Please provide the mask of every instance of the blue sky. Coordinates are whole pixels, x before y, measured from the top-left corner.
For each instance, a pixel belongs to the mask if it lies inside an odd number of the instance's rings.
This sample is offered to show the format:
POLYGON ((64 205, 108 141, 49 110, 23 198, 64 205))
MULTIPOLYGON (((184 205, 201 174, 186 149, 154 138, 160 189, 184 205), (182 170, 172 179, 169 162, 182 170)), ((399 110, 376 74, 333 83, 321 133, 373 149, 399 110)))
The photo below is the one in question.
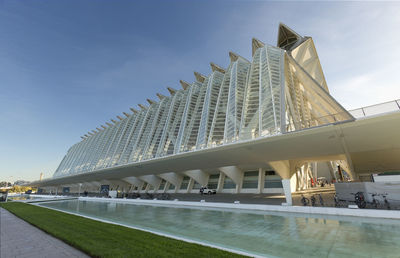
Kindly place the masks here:
POLYGON ((0 180, 14 181, 20 179, 37 180, 41 171, 50 178, 70 146, 80 140, 80 136, 140 103, 145 103, 146 98, 156 99, 155 93, 168 94, 166 87, 180 88, 179 80, 194 81, 193 71, 209 74, 211 61, 226 67, 229 61, 228 52, 233 51, 251 60, 251 38, 255 37, 268 44, 276 45, 278 22, 284 22, 300 34, 313 37, 331 93, 345 107, 350 109, 400 98, 400 80, 398 75, 400 55, 400 3, 371 2, 295 2, 231 1, 129 1, 59 0, 37 1, 0 0, 0 180))

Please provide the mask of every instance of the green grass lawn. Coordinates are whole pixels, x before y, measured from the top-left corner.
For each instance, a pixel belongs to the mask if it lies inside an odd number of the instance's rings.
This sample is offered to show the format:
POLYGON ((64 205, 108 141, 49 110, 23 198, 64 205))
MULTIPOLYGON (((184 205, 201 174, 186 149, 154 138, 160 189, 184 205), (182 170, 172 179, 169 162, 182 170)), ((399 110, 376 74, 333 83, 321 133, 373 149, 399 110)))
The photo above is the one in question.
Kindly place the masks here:
POLYGON ((1 206, 27 222, 60 239, 72 246, 94 257, 239 257, 241 256, 217 249, 189 243, 161 236, 146 232, 125 227, 101 222, 65 213, 23 203, 15 202, 1 203, 1 206))

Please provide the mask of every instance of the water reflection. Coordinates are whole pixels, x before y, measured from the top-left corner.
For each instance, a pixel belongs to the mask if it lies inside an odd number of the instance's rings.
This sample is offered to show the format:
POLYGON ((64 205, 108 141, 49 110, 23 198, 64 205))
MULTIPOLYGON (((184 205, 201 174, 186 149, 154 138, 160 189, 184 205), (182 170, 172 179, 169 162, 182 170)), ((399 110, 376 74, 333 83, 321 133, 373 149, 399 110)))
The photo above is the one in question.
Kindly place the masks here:
POLYGON ((291 214, 285 213, 237 211, 217 209, 189 208, 174 208, 163 206, 137 205, 133 204, 95 201, 83 201, 72 200, 47 203, 41 205, 119 223, 208 243, 261 255, 269 255, 283 257, 295 257, 299 254, 308 257, 318 257, 332 255, 346 255, 354 257, 373 256, 387 256, 400 253, 400 248, 397 244, 400 240, 400 222, 396 221, 327 216, 291 214))

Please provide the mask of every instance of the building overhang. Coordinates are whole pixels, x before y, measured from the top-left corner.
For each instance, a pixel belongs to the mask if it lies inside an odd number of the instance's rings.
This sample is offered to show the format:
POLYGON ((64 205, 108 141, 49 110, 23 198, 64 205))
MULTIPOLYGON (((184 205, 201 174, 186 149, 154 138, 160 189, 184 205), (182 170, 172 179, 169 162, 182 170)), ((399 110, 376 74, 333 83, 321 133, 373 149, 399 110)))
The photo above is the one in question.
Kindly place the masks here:
POLYGON ((138 176, 171 172, 180 172, 193 169, 208 169, 226 166, 253 164, 265 164, 271 161, 288 160, 299 160, 316 161, 345 159, 347 153, 351 159, 356 173, 373 173, 377 170, 384 171, 389 171, 400 168, 400 160, 395 157, 400 157, 400 143, 398 131, 400 127, 400 112, 392 112, 384 115, 326 125, 268 137, 222 145, 210 148, 177 154, 90 172, 33 182, 29 185, 38 187, 47 186, 69 184, 111 179, 119 179, 131 176, 138 176))

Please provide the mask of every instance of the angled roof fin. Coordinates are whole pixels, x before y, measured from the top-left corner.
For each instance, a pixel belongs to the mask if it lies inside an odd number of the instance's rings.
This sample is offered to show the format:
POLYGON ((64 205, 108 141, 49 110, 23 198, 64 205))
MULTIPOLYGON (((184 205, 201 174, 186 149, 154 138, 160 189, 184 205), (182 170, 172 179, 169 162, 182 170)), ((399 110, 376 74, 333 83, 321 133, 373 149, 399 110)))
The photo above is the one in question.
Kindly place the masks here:
POLYGON ((146 99, 149 104, 151 105, 157 103, 156 101, 150 99, 146 99))
POLYGON ((174 89, 170 87, 167 87, 167 89, 171 95, 174 95, 175 94, 177 90, 174 89))
POLYGON ((130 108, 130 110, 134 113, 138 113, 139 111, 133 108, 130 108))
POLYGON ((183 80, 181 80, 179 81, 183 89, 185 90, 191 85, 189 83, 183 80))
POLYGON ((259 40, 255 38, 253 38, 252 41, 252 55, 253 57, 255 53, 258 48, 261 48, 265 46, 265 44, 259 40))
POLYGON ((245 60, 243 61, 249 62, 247 59, 233 52, 229 52, 230 61, 233 62, 237 61, 239 58, 245 60))
POLYGON ((121 116, 117 115, 116 117, 120 120, 122 121, 123 119, 121 116))
POLYGON ((225 73, 225 69, 224 69, 212 62, 211 61, 210 65, 213 72, 217 71, 224 74, 225 73))
POLYGON ((156 96, 161 100, 167 96, 165 96, 159 93, 157 93, 156 96))
POLYGON ((239 57, 239 55, 237 55, 237 54, 233 52, 229 52, 229 56, 231 61, 232 62, 236 61, 239 57))
POLYGON ((298 42, 304 39, 303 38, 303 37, 290 28, 286 25, 280 22, 279 26, 277 44, 277 46, 283 49, 287 50, 291 50, 294 45, 298 42))
POLYGON ((142 110, 147 109, 147 107, 141 104, 138 104, 138 105, 142 110))
POLYGON ((206 78, 207 77, 197 72, 194 72, 194 73, 196 80, 202 83, 205 81, 206 78))
POLYGON ((127 117, 131 116, 127 113, 125 112, 124 112, 122 113, 127 117))

